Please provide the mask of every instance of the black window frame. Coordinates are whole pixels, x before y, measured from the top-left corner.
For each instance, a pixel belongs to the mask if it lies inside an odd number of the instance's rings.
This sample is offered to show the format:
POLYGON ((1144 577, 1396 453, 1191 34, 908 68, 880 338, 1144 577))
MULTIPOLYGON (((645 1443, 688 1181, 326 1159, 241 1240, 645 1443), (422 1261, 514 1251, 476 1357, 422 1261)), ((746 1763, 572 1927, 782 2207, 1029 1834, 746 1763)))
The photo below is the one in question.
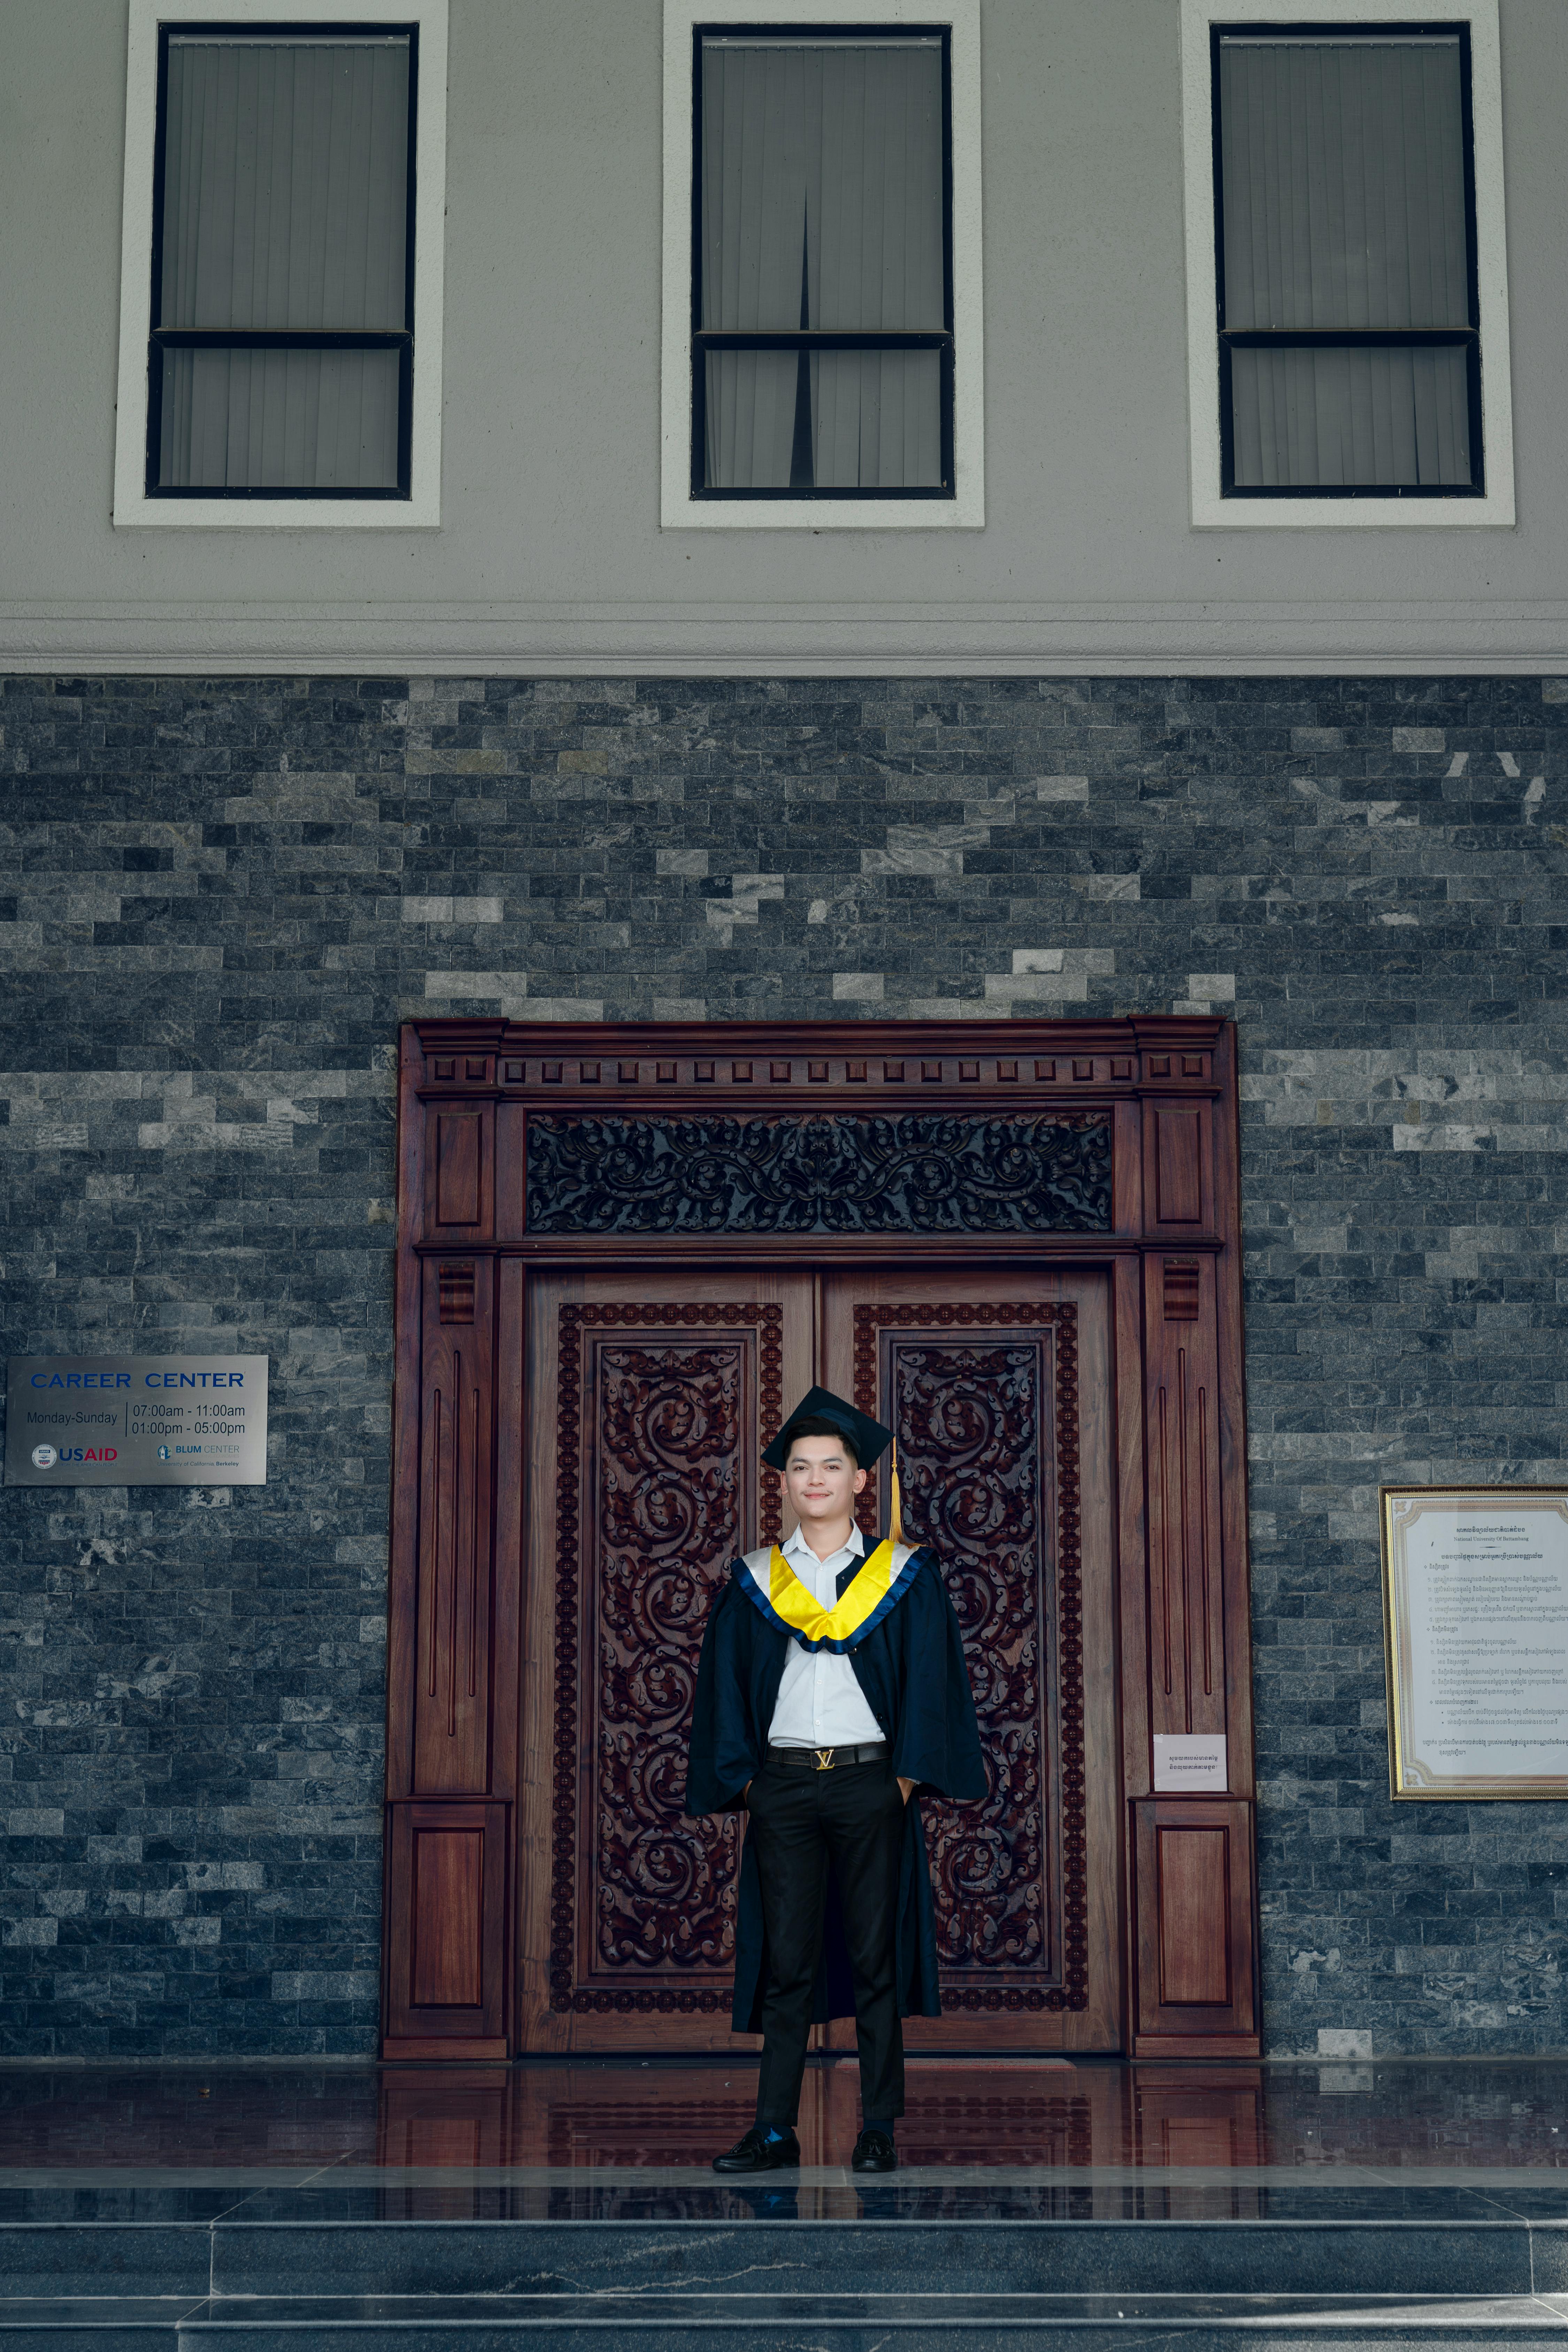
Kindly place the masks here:
POLYGON ((1478 499, 1487 496, 1483 435, 1473 99, 1469 18, 1388 19, 1370 16, 1336 22, 1242 19, 1210 23, 1211 112, 1215 219, 1215 297, 1219 362, 1220 490, 1222 498, 1239 500, 1478 499), (1261 36, 1330 40, 1346 36, 1458 37, 1460 61, 1462 161, 1466 225, 1468 324, 1464 328, 1410 330, 1232 330, 1226 323, 1224 171, 1220 62, 1223 39, 1261 36), (1465 348, 1472 481, 1466 485, 1239 485, 1235 481, 1232 353, 1236 349, 1294 348, 1459 347, 1465 348))
POLYGON ((151 499, 288 500, 303 502, 408 501, 412 495, 412 439, 419 59, 419 24, 374 18, 302 22, 288 19, 167 19, 158 26, 157 90, 153 182, 153 219, 144 496, 151 499), (237 45, 257 37, 329 41, 334 38, 406 38, 409 47, 409 79, 404 328, 399 331, 271 331, 167 329, 161 326, 170 37, 225 39, 237 45), (199 349, 395 350, 400 354, 396 485, 367 488, 163 484, 159 480, 164 350, 199 349))
POLYGON ((907 24, 888 21, 827 25, 805 18, 763 23, 715 20, 692 26, 691 406, 690 497, 704 503, 952 501, 955 497, 952 23, 907 24), (941 58, 943 295, 943 328, 925 331, 717 331, 702 327, 702 55, 704 40, 724 35, 762 42, 772 35, 805 44, 816 37, 840 47, 862 39, 939 42, 941 58), (939 484, 895 488, 839 487, 721 488, 706 483, 707 352, 724 350, 935 350, 939 354, 939 443, 942 480, 939 484))

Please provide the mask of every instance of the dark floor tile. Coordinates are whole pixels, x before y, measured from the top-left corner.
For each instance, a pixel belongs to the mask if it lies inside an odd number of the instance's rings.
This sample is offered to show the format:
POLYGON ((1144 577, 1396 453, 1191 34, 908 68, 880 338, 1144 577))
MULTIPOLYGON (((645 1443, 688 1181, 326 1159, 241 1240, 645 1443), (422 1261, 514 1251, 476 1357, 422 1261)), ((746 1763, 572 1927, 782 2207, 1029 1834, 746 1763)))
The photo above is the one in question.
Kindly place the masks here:
POLYGON ((0 2298, 57 2294, 204 2295, 210 2287, 211 2232, 205 2226, 179 2227, 156 2223, 14 2223, 0 2228, 0 2298))

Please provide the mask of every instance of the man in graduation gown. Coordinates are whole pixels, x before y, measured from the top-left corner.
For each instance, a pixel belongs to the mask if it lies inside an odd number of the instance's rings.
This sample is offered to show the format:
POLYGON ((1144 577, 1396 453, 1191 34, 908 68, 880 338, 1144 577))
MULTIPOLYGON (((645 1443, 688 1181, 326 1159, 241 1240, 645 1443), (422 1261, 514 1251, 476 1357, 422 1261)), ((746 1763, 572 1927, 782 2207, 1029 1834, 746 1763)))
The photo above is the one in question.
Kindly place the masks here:
POLYGON ((721 2172, 761 2172, 800 2162, 795 2128, 810 2024, 852 2011, 856 2015, 863 2126, 851 2159, 857 2172, 894 2170, 893 2123, 905 2107, 901 2016, 941 2014, 932 1902, 918 1791, 973 1802, 985 1795, 986 1781, 960 1631, 934 1553, 898 1540, 895 1476, 894 1538, 867 1546, 853 1520, 853 1504, 892 1433, 828 1391, 815 1388, 764 1453, 799 1523, 789 1541, 738 1559, 713 1605, 705 1632, 690 1728, 687 1812, 748 1811, 739 1895, 732 2030, 763 2034, 755 2126, 714 2165, 721 2172))

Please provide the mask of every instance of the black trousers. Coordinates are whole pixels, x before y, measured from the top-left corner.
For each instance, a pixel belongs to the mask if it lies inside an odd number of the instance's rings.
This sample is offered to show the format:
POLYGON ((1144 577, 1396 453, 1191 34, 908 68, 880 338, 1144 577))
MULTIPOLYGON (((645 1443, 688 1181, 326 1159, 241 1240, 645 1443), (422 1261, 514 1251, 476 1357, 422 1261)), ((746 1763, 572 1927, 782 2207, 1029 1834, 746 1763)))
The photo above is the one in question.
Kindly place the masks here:
POLYGON ((904 2059, 896 1987, 894 1932, 903 1828, 904 1801, 889 1759, 820 1769, 764 1762, 748 1793, 749 1836, 756 1842, 767 1949, 767 1973, 761 2014, 763 2039, 757 2121, 784 2127, 796 2122, 816 1977, 822 1947, 829 1866, 836 1875, 854 1986, 863 2116, 894 2118, 904 2112, 904 2059))

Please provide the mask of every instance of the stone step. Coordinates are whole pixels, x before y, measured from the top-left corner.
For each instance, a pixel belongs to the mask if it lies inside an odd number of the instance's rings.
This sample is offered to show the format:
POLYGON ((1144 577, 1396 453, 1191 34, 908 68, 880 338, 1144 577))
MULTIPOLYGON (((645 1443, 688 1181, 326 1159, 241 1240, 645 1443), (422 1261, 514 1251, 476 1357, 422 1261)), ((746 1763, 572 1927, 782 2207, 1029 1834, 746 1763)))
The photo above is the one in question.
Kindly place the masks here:
POLYGON ((0 2225, 0 2296, 582 2296, 609 2290, 641 2294, 833 2294, 1215 2295, 1504 2297, 1568 2295, 1568 2221, 1512 2220, 948 2221, 277 2221, 20 2222, 0 2225))
POLYGON ((1309 2352, 1309 2347, 1442 2347, 1442 2352, 1505 2346, 1512 2352, 1563 2352, 1568 2344, 1568 2299, 1526 2295, 1447 2299, 1436 2296, 1145 2295, 985 2294, 606 2295, 539 2294, 302 2297, 21 2297, 0 2302, 0 2352, 306 2352, 316 2345, 339 2352, 1309 2352))

